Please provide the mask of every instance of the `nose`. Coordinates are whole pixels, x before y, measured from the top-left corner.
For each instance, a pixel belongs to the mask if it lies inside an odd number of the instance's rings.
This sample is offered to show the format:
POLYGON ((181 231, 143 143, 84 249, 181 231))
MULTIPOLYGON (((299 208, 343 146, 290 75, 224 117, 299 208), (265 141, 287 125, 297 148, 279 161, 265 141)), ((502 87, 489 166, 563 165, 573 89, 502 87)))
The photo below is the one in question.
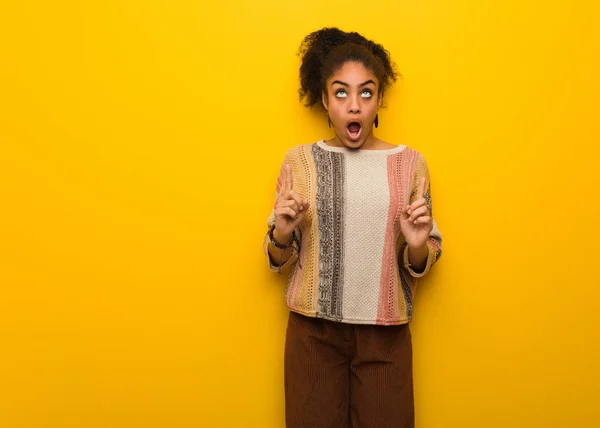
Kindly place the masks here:
POLYGON ((349 113, 360 113, 360 106, 359 101, 357 96, 355 96, 351 98, 349 105, 349 113))

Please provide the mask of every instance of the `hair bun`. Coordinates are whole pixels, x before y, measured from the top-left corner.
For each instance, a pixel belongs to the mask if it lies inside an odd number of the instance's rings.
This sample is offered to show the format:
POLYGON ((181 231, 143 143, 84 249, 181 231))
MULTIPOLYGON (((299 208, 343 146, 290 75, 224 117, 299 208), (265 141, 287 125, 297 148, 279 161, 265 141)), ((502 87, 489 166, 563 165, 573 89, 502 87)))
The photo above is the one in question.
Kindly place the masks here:
POLYGON ((305 106, 310 107, 320 103, 323 82, 333 70, 337 66, 350 59, 360 61, 367 67, 374 68, 380 82, 380 90, 385 89, 391 82, 396 80, 397 73, 388 52, 380 45, 368 39, 356 32, 345 32, 336 27, 325 27, 307 35, 301 43, 297 54, 303 58, 300 68, 300 87, 299 92, 300 100, 305 99, 305 106), (333 61, 327 61, 330 54, 334 51, 338 53, 333 61), (363 49, 352 49, 351 45, 359 45, 363 49), (340 52, 345 45, 349 46, 346 52, 340 52), (327 70, 323 70, 326 61, 328 65, 327 70))

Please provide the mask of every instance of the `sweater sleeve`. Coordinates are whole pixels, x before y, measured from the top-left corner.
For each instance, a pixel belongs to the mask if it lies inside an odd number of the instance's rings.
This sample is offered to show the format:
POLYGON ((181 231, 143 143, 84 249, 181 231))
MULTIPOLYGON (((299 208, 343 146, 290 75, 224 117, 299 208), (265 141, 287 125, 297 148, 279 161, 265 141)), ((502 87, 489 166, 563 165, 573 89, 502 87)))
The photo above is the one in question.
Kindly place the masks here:
MULTIPOLYGON (((269 269, 274 272, 278 272, 280 275, 282 270, 285 270, 293 266, 298 259, 298 254, 296 250, 294 250, 291 256, 283 265, 279 266, 279 261, 272 259, 268 251, 269 243, 270 240, 268 231, 275 222, 274 206, 267 220, 267 231, 264 237, 263 246, 263 250, 268 262, 269 269)), ((292 167, 292 172, 294 171, 293 160, 293 156, 291 156, 291 148, 285 155, 281 166, 277 182, 274 202, 278 197, 285 172, 284 169, 284 165, 289 163, 292 167)), ((299 241, 301 241, 301 232, 300 227, 296 227, 295 232, 299 241)))
POLYGON ((412 277, 418 278, 426 275, 441 256, 442 254, 442 236, 438 228, 433 214, 431 198, 431 193, 430 176, 428 167, 425 159, 421 153, 417 159, 411 187, 410 204, 416 199, 418 192, 418 186, 423 176, 425 177, 425 192, 424 196, 429 211, 432 217, 433 223, 433 228, 426 243, 428 248, 428 254, 425 267, 422 272, 415 272, 410 266, 408 254, 408 246, 405 244, 401 254, 403 258, 401 266, 408 271, 412 277))

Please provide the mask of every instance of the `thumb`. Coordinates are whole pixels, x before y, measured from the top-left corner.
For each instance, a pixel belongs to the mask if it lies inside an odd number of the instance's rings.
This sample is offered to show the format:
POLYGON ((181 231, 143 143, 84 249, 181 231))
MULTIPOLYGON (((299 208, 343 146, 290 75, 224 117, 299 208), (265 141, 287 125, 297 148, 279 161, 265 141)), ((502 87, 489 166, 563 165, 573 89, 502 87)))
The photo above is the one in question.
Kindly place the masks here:
POLYGON ((409 217, 408 210, 409 205, 407 204, 403 204, 401 207, 401 218, 405 219, 409 217))

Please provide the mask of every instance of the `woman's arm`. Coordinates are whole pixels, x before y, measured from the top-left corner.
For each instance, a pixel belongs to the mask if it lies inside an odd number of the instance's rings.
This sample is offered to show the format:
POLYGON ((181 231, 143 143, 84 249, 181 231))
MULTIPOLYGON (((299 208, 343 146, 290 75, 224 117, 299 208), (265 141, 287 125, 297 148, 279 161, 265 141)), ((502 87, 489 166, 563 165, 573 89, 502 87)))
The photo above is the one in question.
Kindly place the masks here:
POLYGON ((410 235, 401 253, 403 258, 401 265, 414 277, 424 276, 439 259, 442 253, 442 236, 433 217, 432 211, 430 177, 428 167, 424 157, 419 155, 415 168, 409 201, 410 209, 403 213, 405 236, 410 235))
MULTIPOLYGON (((298 257, 297 249, 291 248, 282 249, 278 248, 271 243, 269 232, 265 234, 263 246, 264 252, 268 260, 269 270, 280 273, 281 275, 281 271, 294 264, 298 257)), ((282 185, 282 175, 287 171, 283 168, 286 164, 291 165, 293 164, 292 148, 285 154, 280 172, 280 176, 276 187, 275 200, 279 197, 280 186, 282 185)), ((285 245, 289 244, 293 236, 291 233, 283 235, 275 226, 273 233, 273 238, 277 243, 285 245)), ((267 230, 269 230, 275 225, 275 206, 268 217, 267 224, 267 230)), ((301 235, 300 228, 296 227, 294 231, 296 238, 300 239, 301 235)))
MULTIPOLYGON (((281 249, 273 245, 272 244, 268 236, 266 237, 267 251, 268 255, 270 258, 270 264, 278 268, 285 265, 290 259, 294 252, 292 248, 281 249)), ((273 237, 277 243, 284 245, 290 242, 292 236, 283 236, 279 234, 277 229, 273 229, 273 237)))
POLYGON ((409 265, 414 272, 418 273, 422 273, 426 266, 427 258, 429 253, 429 249, 426 244, 421 247, 417 248, 412 248, 407 245, 408 253, 409 265))

